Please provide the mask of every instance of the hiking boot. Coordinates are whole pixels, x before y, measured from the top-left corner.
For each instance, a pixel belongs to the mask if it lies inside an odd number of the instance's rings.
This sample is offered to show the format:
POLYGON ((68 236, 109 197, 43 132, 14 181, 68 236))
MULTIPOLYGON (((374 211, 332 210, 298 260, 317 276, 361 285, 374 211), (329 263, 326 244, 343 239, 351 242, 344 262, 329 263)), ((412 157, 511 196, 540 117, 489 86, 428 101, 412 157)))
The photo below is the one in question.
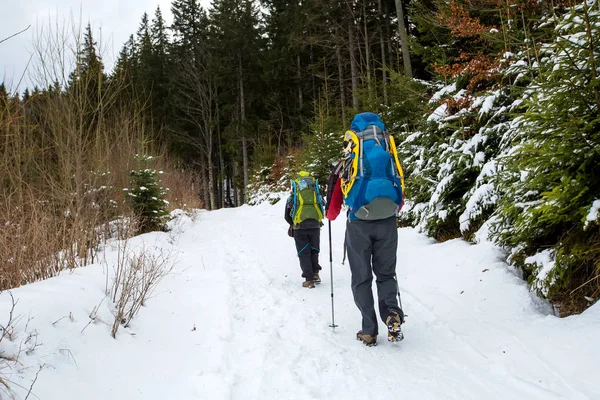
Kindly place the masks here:
POLYGON ((307 288, 315 288, 315 284, 313 280, 308 280, 302 283, 302 287, 307 288))
POLYGON ((315 273, 313 279, 315 284, 319 284, 321 283, 321 279, 320 278, 319 273, 315 273))
POLYGON ((377 344, 377 337, 378 336, 374 335, 363 334, 362 330, 357 332, 356 336, 357 340, 359 340, 363 342, 366 346, 371 347, 376 346, 377 344))
POLYGON ((396 311, 391 311, 389 315, 386 320, 386 324, 388 328, 388 341, 393 342, 398 342, 404 339, 403 333, 401 331, 401 327, 402 321, 399 315, 396 311))

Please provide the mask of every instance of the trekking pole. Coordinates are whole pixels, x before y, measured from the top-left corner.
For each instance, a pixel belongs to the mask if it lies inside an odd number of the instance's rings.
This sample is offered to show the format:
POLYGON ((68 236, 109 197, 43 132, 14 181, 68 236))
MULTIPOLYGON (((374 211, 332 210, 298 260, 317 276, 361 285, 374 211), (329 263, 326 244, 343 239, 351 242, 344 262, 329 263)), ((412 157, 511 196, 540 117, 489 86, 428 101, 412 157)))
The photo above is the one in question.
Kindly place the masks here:
POLYGON ((397 275, 395 277, 397 285, 397 295, 399 303, 399 306, 402 311, 403 311, 404 317, 405 319, 408 315, 404 313, 404 310, 401 299, 401 295, 399 289, 399 284, 398 280, 397 275))
POLYGON ((329 242, 329 248, 330 270, 330 275, 331 295, 332 317, 332 322, 333 323, 328 326, 334 328, 339 326, 335 324, 334 309, 334 303, 333 280, 333 270, 332 247, 332 241, 331 224, 331 220, 328 220, 329 242))

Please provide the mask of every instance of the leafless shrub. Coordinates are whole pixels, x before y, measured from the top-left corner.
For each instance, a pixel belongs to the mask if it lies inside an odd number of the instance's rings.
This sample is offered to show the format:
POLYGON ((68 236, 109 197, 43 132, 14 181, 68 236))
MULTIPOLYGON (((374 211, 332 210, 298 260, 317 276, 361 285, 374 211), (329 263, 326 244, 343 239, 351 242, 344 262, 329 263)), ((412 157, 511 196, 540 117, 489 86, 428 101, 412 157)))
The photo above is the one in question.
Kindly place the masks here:
POLYGON ((56 326, 58 323, 64 319, 68 318, 71 322, 74 322, 74 318, 72 312, 70 312, 68 316, 64 316, 60 318, 54 322, 53 321, 52 326, 56 326))
POLYGON ((127 250, 127 240, 120 247, 114 273, 114 277, 109 291, 114 307, 114 321, 112 326, 111 335, 115 338, 120 326, 128 327, 131 321, 139 311, 163 277, 171 271, 173 266, 173 261, 170 254, 157 249, 158 252, 146 251, 145 247, 136 253, 127 250))
POLYGON ((161 177, 162 184, 169 189, 166 197, 169 202, 169 210, 180 209, 188 211, 194 209, 206 208, 200 199, 200 193, 203 187, 201 178, 198 173, 195 173, 184 170, 180 170, 176 168, 164 166, 165 172, 161 177))
MULTIPOLYGON (((83 115, 90 112, 90 105, 85 95, 92 88, 86 80, 78 81, 77 88, 68 87, 75 60, 83 45, 81 27, 72 22, 57 21, 46 25, 36 36, 33 68, 38 87, 48 90, 37 91, 26 99, 14 94, 0 101, 0 291, 55 276, 62 270, 95 262, 98 246, 116 233, 116 238, 122 240, 131 236, 131 220, 117 217, 131 214, 121 192, 129 183, 128 173, 133 155, 152 151, 152 132, 148 132, 143 111, 143 99, 134 99, 128 104, 118 102, 117 98, 124 85, 117 82, 102 88, 93 109, 95 124, 88 124, 83 115)), ((130 288, 136 294, 128 298, 121 317, 130 322, 167 268, 168 261, 146 255, 121 265, 136 272, 135 284, 115 284, 115 298, 123 296, 120 288, 130 288)), ((15 329, 20 317, 14 315, 15 299, 5 324, 0 325, 0 364, 18 362, 21 351, 32 352, 40 345, 37 332, 25 329, 24 338, 16 351, 3 353, 6 342, 13 342, 23 333, 15 329)), ((192 180, 181 173, 181 187, 193 187, 192 180)), ((192 195, 180 194, 191 207, 196 205, 192 195)), ((89 317, 91 322, 99 321, 96 308, 89 317)), ((0 371, 0 387, 9 388, 0 371)), ((127 272, 120 275, 120 279, 127 277, 127 272)), ((165 165, 166 176, 171 171, 165 165)))
MULTIPOLYGON (((29 322, 33 319, 30 317, 27 321, 24 327, 21 326, 22 316, 15 313, 18 302, 10 291, 11 307, 6 323, 0 324, 1 335, 0 336, 0 375, 8 368, 12 369, 16 365, 22 365, 20 358, 22 353, 29 355, 36 351, 42 344, 39 340, 39 335, 37 330, 29 330, 29 322), (18 342, 19 337, 23 338, 18 342)), ((28 389, 10 381, 4 377, 0 376, 0 391, 6 393, 10 398, 16 397, 11 388, 11 385, 26 390, 28 389)), ((44 368, 41 365, 27 393, 27 399, 31 393, 39 373, 44 368)))
POLYGON ((5 338, 11 341, 15 340, 15 327, 18 321, 19 317, 15 317, 14 313, 18 300, 16 300, 11 292, 9 292, 11 299, 11 309, 9 313, 8 321, 5 323, 0 325, 1 334, 0 339, 0 344, 5 338))
POLYGON ((169 156, 168 151, 163 147, 158 153, 156 168, 165 172, 161 176, 162 185, 166 188, 168 188, 166 198, 169 202, 169 210, 177 209, 188 210, 205 208, 205 205, 201 199, 201 193, 204 187, 204 182, 201 173, 192 169, 183 167, 169 156))
POLYGON ((88 316, 90 320, 86 325, 81 331, 82 334, 88 326, 93 323, 100 322, 107 324, 106 323, 106 322, 101 319, 98 314, 99 309, 102 304, 106 298, 108 296, 105 296, 100 302, 97 306, 94 307, 88 316))
POLYGON ((37 381, 40 372, 44 369, 45 365, 40 365, 38 370, 36 373, 35 377, 32 382, 30 386, 26 396, 24 400, 27 400, 32 393, 33 389, 34 386, 37 381))
MULTIPOLYGON (((35 47, 36 60, 33 66, 39 86, 48 90, 36 92, 25 100, 16 96, 0 100, 0 291, 54 276, 64 269, 79 267, 96 261, 97 247, 111 236, 109 221, 131 214, 130 206, 124 201, 123 188, 129 187, 129 174, 135 154, 160 153, 167 183, 174 185, 170 199, 175 207, 198 207, 199 187, 197 176, 171 167, 173 163, 167 162, 165 153, 153 147, 153 133, 148 130, 144 113, 144 99, 118 100, 127 87, 123 81, 99 85, 82 78, 75 86, 69 84, 76 56, 83 45, 81 27, 72 20, 61 23, 49 23, 37 33, 35 47), (87 94, 97 87, 98 92, 97 104, 91 105, 87 94), (93 125, 85 119, 93 113, 93 125)), ((125 223, 117 226, 119 238, 130 236, 125 223)))

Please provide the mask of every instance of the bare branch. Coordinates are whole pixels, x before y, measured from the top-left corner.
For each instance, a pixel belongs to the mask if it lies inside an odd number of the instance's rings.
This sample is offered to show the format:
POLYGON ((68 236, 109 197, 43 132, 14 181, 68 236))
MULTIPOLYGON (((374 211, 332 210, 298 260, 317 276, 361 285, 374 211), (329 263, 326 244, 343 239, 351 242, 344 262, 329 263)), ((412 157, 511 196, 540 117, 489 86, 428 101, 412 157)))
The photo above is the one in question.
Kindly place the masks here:
POLYGON ((1 44, 6 41, 12 38, 17 36, 22 33, 23 33, 28 30, 31 26, 30 24, 29 26, 21 31, 18 32, 12 35, 7 37, 7 38, 0 40, 0 44, 1 44))
POLYGON ((2 334, 0 337, 0 343, 6 336, 11 341, 13 337, 14 326, 16 322, 14 318, 14 312, 18 299, 16 302, 13 295, 9 290, 9 294, 11 298, 12 303, 8 322, 4 325, 0 325, 0 329, 2 330, 2 334))
POLYGON ((41 365, 39 369, 36 374, 34 379, 30 386, 28 393, 24 400, 27 400, 32 393, 33 387, 37 380, 40 372, 41 372, 45 365, 41 365))

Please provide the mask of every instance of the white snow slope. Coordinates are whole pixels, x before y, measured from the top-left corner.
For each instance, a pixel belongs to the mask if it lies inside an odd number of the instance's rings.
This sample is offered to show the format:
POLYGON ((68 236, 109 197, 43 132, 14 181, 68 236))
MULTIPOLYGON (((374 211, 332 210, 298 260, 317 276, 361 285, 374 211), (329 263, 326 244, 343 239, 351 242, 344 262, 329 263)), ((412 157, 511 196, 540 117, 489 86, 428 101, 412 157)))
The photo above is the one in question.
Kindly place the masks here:
MULTIPOLYGON (((403 327, 407 339, 395 345, 380 334, 378 347, 369 348, 354 339, 361 317, 351 298, 349 266, 341 265, 344 219, 333 222, 335 317, 338 328, 331 329, 330 277, 326 226, 322 232, 322 284, 315 289, 304 289, 292 239, 287 236, 282 203, 200 213, 194 221, 183 216, 174 232, 148 234, 134 239, 134 243, 178 255, 176 265, 128 328, 121 328, 115 340, 110 336, 111 306, 105 299, 99 307, 96 322, 88 326, 89 314, 104 298, 107 268, 98 264, 11 291, 18 303, 14 313, 21 316, 12 343, 5 338, 0 345, 6 355, 24 342, 29 332, 35 332, 40 346, 1 371, 16 396, 23 398, 42 365, 29 399, 178 399, 600 399, 600 381, 596 364, 599 357, 600 303, 579 316, 560 319, 550 315, 530 294, 526 285, 501 261, 501 253, 489 244, 471 245, 457 239, 439 245, 409 229, 401 229, 397 271, 407 322, 403 327)), ((0 297, 0 320, 7 321, 11 299, 5 291, 0 297)), ((110 247, 105 253, 108 262, 115 257, 110 247)))

